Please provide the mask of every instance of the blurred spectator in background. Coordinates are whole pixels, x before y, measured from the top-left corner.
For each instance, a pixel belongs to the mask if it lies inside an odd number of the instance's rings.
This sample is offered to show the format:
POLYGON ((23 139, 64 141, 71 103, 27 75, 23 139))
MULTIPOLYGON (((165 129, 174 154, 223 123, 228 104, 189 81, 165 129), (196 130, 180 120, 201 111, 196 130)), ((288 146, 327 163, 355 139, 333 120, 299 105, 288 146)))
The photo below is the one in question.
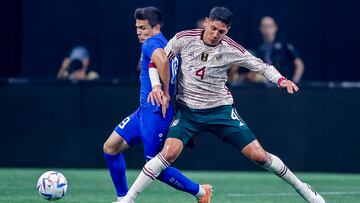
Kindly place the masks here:
POLYGON ((265 81, 265 78, 258 74, 255 74, 255 77, 259 77, 261 79, 259 80, 255 78, 254 78, 252 72, 245 68, 243 68, 239 66, 236 64, 232 64, 231 67, 228 72, 228 81, 230 85, 236 85, 240 84, 245 81, 257 82, 257 81, 261 82, 265 81))
MULTIPOLYGON (((238 85, 242 83, 247 81, 254 82, 267 82, 267 79, 261 75, 251 71, 249 69, 241 67, 236 64, 232 64, 230 70, 229 68, 228 77, 228 81, 230 85, 238 85)), ((248 50, 251 54, 256 56, 256 53, 252 50, 248 50)))
POLYGON ((85 47, 79 46, 77 46, 72 49, 69 57, 64 58, 64 59, 60 68, 58 72, 57 77, 59 79, 83 80, 93 80, 99 78, 99 77, 98 73, 93 70, 91 70, 90 65, 90 60, 88 51, 85 47))
MULTIPOLYGON (((261 58, 264 62, 273 65, 287 78, 292 80, 297 83, 301 80, 304 70, 304 66, 303 62, 299 56, 293 45, 282 40, 277 39, 276 35, 278 28, 276 23, 274 19, 270 16, 266 16, 261 19, 260 24, 260 32, 263 38, 263 42, 260 46, 256 52, 257 57, 261 58)), ((248 77, 252 80, 261 80, 255 73, 251 72, 248 77)))
POLYGON ((204 26, 205 18, 202 18, 198 20, 195 25, 196 28, 202 29, 206 28, 204 26))

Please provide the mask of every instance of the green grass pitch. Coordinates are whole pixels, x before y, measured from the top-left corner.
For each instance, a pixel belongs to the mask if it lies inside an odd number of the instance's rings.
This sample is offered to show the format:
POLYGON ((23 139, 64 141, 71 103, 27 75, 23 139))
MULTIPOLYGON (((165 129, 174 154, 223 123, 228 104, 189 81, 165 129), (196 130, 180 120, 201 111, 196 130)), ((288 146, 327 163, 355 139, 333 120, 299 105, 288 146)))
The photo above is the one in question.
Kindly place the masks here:
MULTIPOLYGON (((213 203, 245 203, 249 202, 254 203, 289 203, 304 202, 291 187, 272 174, 265 172, 227 172, 185 171, 184 173, 191 178, 201 183, 211 183, 215 189, 212 200, 213 203)), ((107 170, 71 169, 58 169, 66 176, 68 183, 68 191, 65 197, 57 202, 62 203, 111 203, 115 198, 115 192, 109 175, 107 170)), ((36 183, 39 176, 44 172, 51 169, 18 169, 0 168, 0 203, 47 203, 37 194, 36 187, 36 183)), ((315 173, 297 173, 300 178, 309 183, 319 192, 323 194, 327 202, 332 202, 351 203, 360 202, 360 174, 337 174, 315 173)), ((137 203, 179 203, 196 202, 192 196, 182 192, 177 191, 157 181, 137 198, 137 203)), ((139 171, 137 170, 131 170, 127 172, 129 185, 133 182, 139 171)))

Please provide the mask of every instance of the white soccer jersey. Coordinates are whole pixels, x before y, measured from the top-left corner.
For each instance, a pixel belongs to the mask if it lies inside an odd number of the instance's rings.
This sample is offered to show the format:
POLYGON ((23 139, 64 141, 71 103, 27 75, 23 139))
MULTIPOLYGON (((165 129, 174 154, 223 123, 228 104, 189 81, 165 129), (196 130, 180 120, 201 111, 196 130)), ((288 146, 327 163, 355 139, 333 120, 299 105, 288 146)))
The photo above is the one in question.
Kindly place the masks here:
POLYGON ((179 54, 181 59, 181 65, 178 71, 178 90, 176 98, 181 103, 193 109, 202 109, 211 108, 223 105, 229 105, 233 104, 233 98, 226 86, 227 78, 227 71, 232 64, 237 64, 250 70, 261 74, 276 84, 282 76, 273 66, 263 63, 260 59, 255 57, 230 38, 226 36, 222 39, 220 44, 216 46, 209 46, 204 43, 202 39, 203 29, 194 29, 177 33, 168 43, 165 50, 170 58, 179 54))

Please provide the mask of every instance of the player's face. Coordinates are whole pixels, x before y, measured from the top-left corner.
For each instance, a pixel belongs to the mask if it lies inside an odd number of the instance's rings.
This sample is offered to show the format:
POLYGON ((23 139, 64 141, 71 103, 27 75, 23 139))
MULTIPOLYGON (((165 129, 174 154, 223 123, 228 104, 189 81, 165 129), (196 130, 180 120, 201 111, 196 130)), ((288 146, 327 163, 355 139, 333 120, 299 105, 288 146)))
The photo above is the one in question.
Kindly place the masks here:
POLYGON ((206 44, 211 46, 215 46, 219 44, 221 39, 224 37, 229 30, 230 28, 224 23, 220 21, 216 20, 213 21, 207 18, 206 19, 204 25, 205 26, 205 30, 204 34, 203 39, 206 44))
POLYGON ((137 35, 140 43, 142 43, 148 38, 152 36, 153 36, 154 30, 150 25, 148 21, 149 20, 140 20, 136 19, 136 24, 135 24, 137 32, 137 35))

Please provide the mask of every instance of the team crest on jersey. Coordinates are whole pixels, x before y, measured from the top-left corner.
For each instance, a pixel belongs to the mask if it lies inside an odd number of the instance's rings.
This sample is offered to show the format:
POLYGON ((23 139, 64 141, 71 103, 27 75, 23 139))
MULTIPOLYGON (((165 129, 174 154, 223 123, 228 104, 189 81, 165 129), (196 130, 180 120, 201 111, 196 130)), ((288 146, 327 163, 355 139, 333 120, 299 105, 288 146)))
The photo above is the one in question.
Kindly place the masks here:
POLYGON ((202 53, 201 54, 201 61, 206 62, 208 59, 209 54, 204 52, 202 53))

